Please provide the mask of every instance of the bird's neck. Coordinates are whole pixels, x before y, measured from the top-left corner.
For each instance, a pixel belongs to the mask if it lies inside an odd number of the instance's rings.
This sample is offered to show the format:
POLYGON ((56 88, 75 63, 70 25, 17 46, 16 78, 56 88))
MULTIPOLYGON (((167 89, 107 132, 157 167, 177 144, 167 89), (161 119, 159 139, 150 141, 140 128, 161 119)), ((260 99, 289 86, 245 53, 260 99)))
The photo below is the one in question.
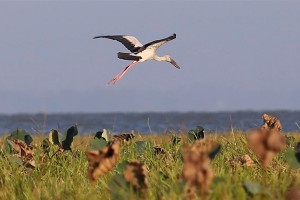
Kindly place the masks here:
POLYGON ((167 56, 162 56, 162 57, 155 55, 154 58, 154 60, 159 61, 168 61, 168 60, 167 56))

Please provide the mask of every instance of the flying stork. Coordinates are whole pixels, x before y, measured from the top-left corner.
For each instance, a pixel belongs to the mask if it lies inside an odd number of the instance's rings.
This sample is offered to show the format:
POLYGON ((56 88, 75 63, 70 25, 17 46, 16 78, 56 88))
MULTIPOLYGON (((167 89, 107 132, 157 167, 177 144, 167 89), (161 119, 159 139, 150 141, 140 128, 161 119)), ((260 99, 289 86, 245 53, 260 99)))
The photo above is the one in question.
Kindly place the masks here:
POLYGON ((162 45, 176 38, 176 34, 175 34, 163 39, 153 41, 144 45, 141 44, 138 40, 138 39, 132 36, 122 35, 115 35, 97 36, 92 39, 101 38, 105 38, 115 40, 120 42, 132 53, 127 53, 119 52, 118 54, 118 58, 121 59, 128 60, 132 60, 133 62, 129 65, 122 71, 118 74, 111 80, 107 83, 110 84, 114 84, 119 80, 120 80, 125 73, 131 68, 139 63, 149 60, 164 61, 170 62, 173 65, 177 68, 180 69, 180 68, 176 62, 168 55, 163 56, 161 57, 156 54, 157 49, 162 45))

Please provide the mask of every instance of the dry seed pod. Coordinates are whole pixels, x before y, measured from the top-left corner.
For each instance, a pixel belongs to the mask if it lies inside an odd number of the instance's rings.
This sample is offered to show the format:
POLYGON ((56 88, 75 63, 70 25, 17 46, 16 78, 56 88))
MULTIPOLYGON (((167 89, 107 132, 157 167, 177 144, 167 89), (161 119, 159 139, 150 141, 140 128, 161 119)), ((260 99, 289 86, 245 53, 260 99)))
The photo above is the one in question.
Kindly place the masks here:
POLYGON ((143 164, 138 162, 139 161, 131 161, 133 162, 129 162, 126 166, 124 173, 125 180, 129 182, 133 185, 134 189, 138 190, 147 189, 148 187, 148 172, 144 165, 143 164))
POLYGON ((273 129, 279 131, 283 130, 282 129, 281 123, 280 120, 279 120, 274 116, 273 116, 266 114, 262 114, 262 116, 261 116, 264 121, 262 126, 261 127, 265 129, 273 129))
POLYGON ((273 158, 281 151, 285 148, 286 144, 286 140, 284 136, 278 131, 265 129, 256 129, 249 134, 248 139, 248 145, 256 155, 262 163, 264 166, 268 166, 273 158))
POLYGON ((116 162, 119 156, 120 147, 118 142, 117 142, 110 145, 112 146, 107 146, 99 150, 97 150, 87 151, 86 153, 89 164, 88 173, 88 178, 93 181, 97 180, 100 177, 112 169, 116 164, 116 162))

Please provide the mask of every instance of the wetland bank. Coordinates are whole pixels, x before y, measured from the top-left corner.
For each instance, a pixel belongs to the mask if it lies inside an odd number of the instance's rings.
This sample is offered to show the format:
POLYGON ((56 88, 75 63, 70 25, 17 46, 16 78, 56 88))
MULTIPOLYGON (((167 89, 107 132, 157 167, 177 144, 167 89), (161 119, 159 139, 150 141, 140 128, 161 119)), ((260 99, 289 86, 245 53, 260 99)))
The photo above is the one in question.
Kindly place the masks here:
MULTIPOLYGON (((86 153, 95 139, 94 135, 84 135, 79 133, 74 138, 71 151, 56 154, 58 147, 53 145, 50 150, 50 157, 45 157, 41 143, 49 134, 32 136, 33 140, 35 165, 34 169, 24 168, 18 164, 10 161, 7 156, 2 156, 0 160, 1 173, 0 180, 0 199, 98 199, 109 199, 190 199, 185 187, 186 182, 183 178, 183 151, 189 143, 186 132, 178 132, 155 134, 147 134, 137 133, 131 142, 123 144, 120 148, 119 157, 114 167, 96 181, 92 182, 88 179, 87 170, 89 165, 87 160, 86 153), (120 178, 126 162, 137 161, 143 164, 147 172, 147 188, 141 194, 133 187, 124 186, 120 178), (165 154, 156 154, 153 149, 158 146, 164 149, 165 154), (172 142, 175 135, 181 138, 181 142, 172 142)), ((291 199, 288 195, 299 195, 300 179, 300 170, 292 168, 288 162, 285 155, 288 149, 293 149, 300 138, 298 133, 283 133, 291 138, 287 148, 276 155, 268 167, 264 167, 247 144, 248 132, 234 130, 231 132, 206 134, 205 139, 220 144, 221 148, 209 164, 213 174, 210 185, 204 196, 200 195, 195 198, 206 199, 291 199), (249 166, 239 160, 244 155, 249 155, 254 163, 249 166)), ((1 136, 1 147, 5 140, 5 136, 1 136)), ((113 137, 108 134, 109 139, 113 137)))

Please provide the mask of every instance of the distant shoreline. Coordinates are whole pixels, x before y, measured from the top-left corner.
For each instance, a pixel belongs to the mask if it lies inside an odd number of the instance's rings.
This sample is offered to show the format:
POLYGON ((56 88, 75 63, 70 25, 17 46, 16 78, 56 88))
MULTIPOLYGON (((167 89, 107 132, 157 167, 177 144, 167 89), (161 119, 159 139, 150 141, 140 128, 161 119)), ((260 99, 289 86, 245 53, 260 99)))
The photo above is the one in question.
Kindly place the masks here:
POLYGON ((263 122, 261 115, 263 113, 268 113, 275 116, 281 121, 284 132, 300 132, 300 111, 237 111, 233 112, 158 112, 138 113, 134 112, 124 113, 90 113, 68 114, 26 114, 0 115, 0 134, 10 132, 18 128, 23 129, 33 134, 46 133, 53 129, 59 129, 62 131, 73 125, 78 124, 79 132, 84 133, 94 133, 104 128, 110 130, 114 133, 129 132, 133 130, 137 132, 141 132, 146 134, 176 132, 187 131, 199 125, 203 126, 206 132, 216 132, 218 133, 231 131, 231 129, 243 131, 247 131, 261 126, 263 122))

